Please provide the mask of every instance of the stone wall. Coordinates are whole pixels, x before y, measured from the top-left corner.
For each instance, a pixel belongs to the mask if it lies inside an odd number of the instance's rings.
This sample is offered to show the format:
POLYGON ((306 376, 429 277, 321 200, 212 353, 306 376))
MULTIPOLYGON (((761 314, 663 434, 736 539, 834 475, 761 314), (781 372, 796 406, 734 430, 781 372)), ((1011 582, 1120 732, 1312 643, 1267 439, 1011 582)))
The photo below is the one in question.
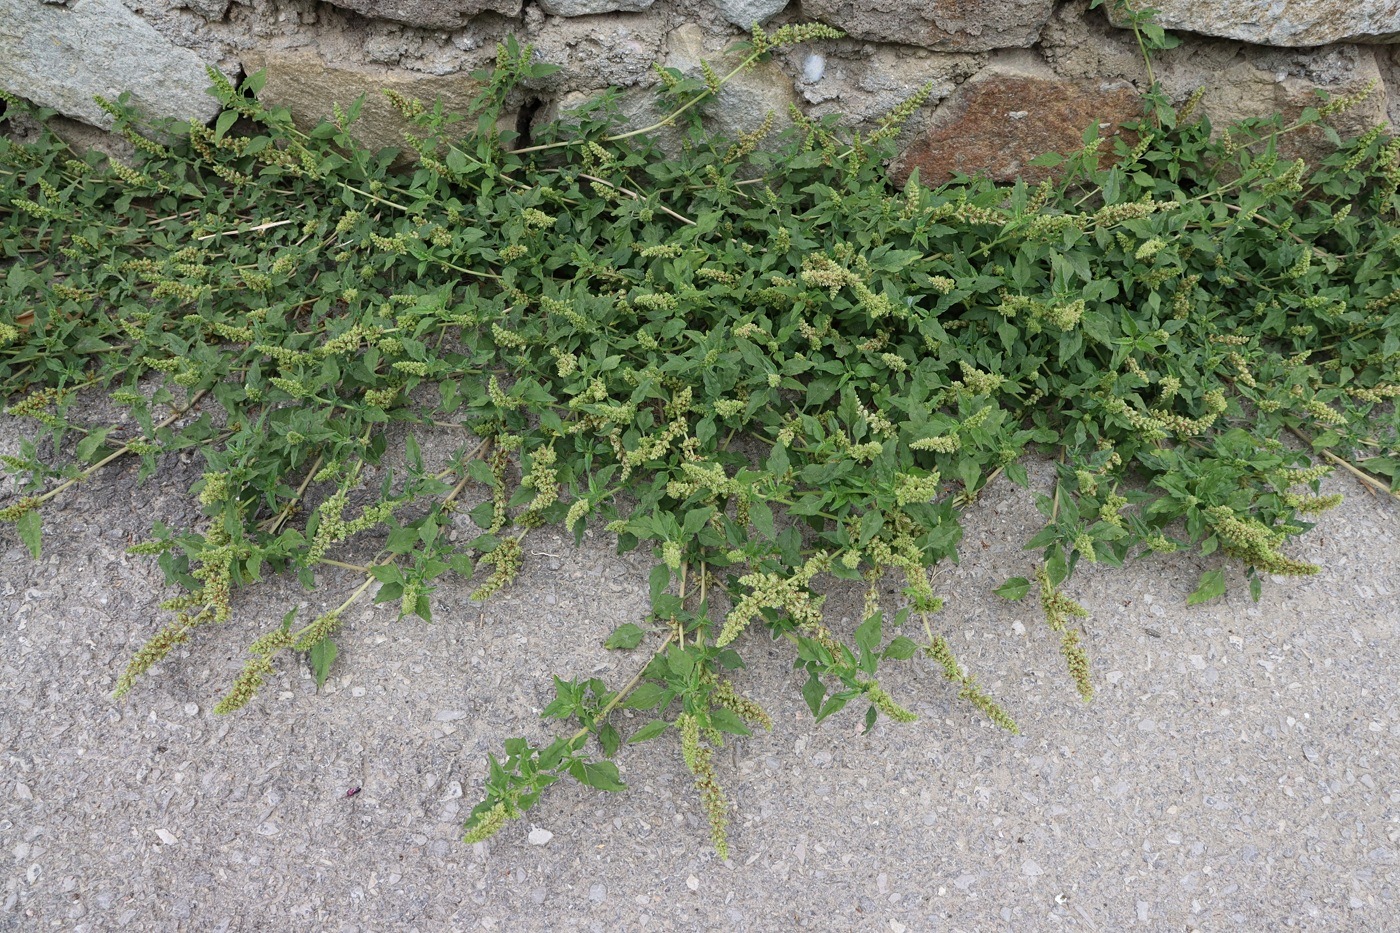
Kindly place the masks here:
MULTIPOLYGON (((1028 155, 1076 149, 1083 129, 1098 120, 1105 130, 1139 112, 1135 95, 1148 81, 1134 35, 1122 15, 1077 0, 425 0, 0 0, 0 87, 63 113, 67 130, 88 140, 109 119, 91 100, 128 90, 147 111, 186 119, 211 120, 218 106, 204 91, 210 65, 234 79, 263 68, 268 73, 263 98, 283 104, 308 123, 369 92, 360 134, 373 145, 394 145, 401 127, 376 91, 385 86, 426 99, 441 97, 450 105, 472 95, 471 72, 491 62, 496 42, 511 34, 534 45, 537 57, 561 68, 520 95, 522 129, 613 85, 623 89, 623 110, 642 120, 652 111, 653 60, 694 72, 702 59, 715 61, 753 25, 819 20, 844 30, 849 38, 789 49, 728 86, 710 118, 727 133, 758 126, 770 110, 783 120, 790 103, 813 115, 841 112, 850 123, 867 124, 930 81, 934 94, 906 130, 899 167, 918 166, 928 182, 958 171, 1008 178, 1022 172, 1028 155)), ((1342 117, 1338 129, 1351 135, 1382 121, 1400 125, 1400 7, 1398 0, 1153 0, 1158 21, 1180 37, 1180 46, 1154 56, 1155 75, 1175 100, 1206 87, 1202 105, 1215 124, 1281 110, 1295 114, 1316 101, 1315 88, 1339 97, 1376 85, 1366 101, 1342 117)))

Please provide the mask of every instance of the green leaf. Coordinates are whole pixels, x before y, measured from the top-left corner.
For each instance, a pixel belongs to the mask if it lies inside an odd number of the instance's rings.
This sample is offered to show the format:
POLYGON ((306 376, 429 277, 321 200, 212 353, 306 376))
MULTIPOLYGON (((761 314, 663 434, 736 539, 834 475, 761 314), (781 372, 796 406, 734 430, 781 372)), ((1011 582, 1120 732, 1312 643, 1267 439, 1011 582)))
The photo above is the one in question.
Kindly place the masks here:
POLYGON ((957 469, 958 477, 968 492, 973 493, 977 491, 982 476, 981 467, 977 460, 970 457, 964 457, 959 463, 957 469))
POLYGON ((835 694, 830 697, 816 714, 816 721, 819 722, 823 720, 844 708, 849 702, 853 695, 849 690, 844 692, 835 694))
POLYGON ((472 508, 468 514, 474 524, 479 528, 489 528, 493 523, 495 512, 493 502, 488 500, 480 503, 476 506, 472 508))
POLYGON ((993 591, 1006 600, 1018 601, 1024 598, 1030 590, 1030 583, 1028 579, 1023 577, 1014 577, 1007 580, 993 591))
POLYGON ((753 734, 741 718, 730 710, 722 707, 714 707, 709 712, 711 723, 719 731, 735 735, 748 736, 753 734))
POLYGON ((383 583, 395 582, 400 583, 405 581, 398 566, 394 564, 380 564, 370 567, 370 574, 377 580, 383 583))
POLYGON ((802 694, 813 714, 817 715, 821 707, 822 701, 826 693, 826 688, 814 670, 802 687, 802 694))
POLYGON ((780 444, 774 444, 766 464, 766 469, 776 477, 782 477, 790 467, 790 461, 786 448, 780 444))
POLYGON ((727 648, 720 651, 716 658, 719 664, 726 670, 737 670, 746 668, 741 656, 732 648, 727 648))
POLYGON ((623 791, 627 786, 622 782, 616 765, 611 762, 587 762, 576 760, 569 765, 569 773, 580 783, 595 789, 612 792, 623 791))
POLYGON ((624 623, 613 630, 604 643, 604 647, 610 649, 631 649, 637 647, 645 637, 645 631, 634 623, 624 623))
POLYGON ((239 115, 237 111, 231 110, 226 110, 220 114, 216 120, 214 131, 214 140, 221 140, 237 120, 239 115))
POLYGON ((1201 577, 1198 587, 1187 599, 1187 605, 1197 605, 1208 601, 1224 594, 1226 590, 1223 571, 1217 570, 1204 572, 1201 577))
POLYGON ((682 536, 688 538, 693 536, 700 530, 705 527, 710 517, 716 510, 711 506, 705 506, 700 508, 692 509, 686 513, 682 527, 682 536))
POLYGON ((670 583, 671 575, 669 568, 663 564, 659 564, 651 569, 649 582, 650 602, 654 605, 670 583))
POLYGON ((310 648, 309 659, 315 677, 317 690, 322 687, 338 652, 336 644, 329 635, 310 648))
POLYGON ((655 709, 665 700, 669 692, 666 688, 654 683, 647 682, 640 685, 620 704, 623 708, 643 710, 655 709))
POLYGON ((773 512, 766 502, 760 501, 755 501, 750 504, 750 520, 758 534, 766 540, 771 541, 776 540, 777 534, 775 528, 773 512))
POLYGON ((877 509, 872 509, 863 515, 860 524, 860 533, 857 546, 862 548, 866 545, 880 532, 884 525, 884 513, 877 509))
POLYGON ((697 659, 693 649, 683 648, 673 644, 667 651, 667 659, 670 670, 678 677, 684 680, 688 679, 696 664, 697 659))
POLYGON ((498 483, 488 463, 478 459, 473 459, 468 464, 467 468, 469 476, 476 481, 492 488, 496 487, 498 483))
POLYGON ((855 641, 863 654, 874 653, 879 643, 882 633, 882 612, 876 611, 855 630, 855 641))
POLYGON ((403 595, 404 588, 403 584, 399 582, 392 582, 383 584, 375 595, 373 601, 377 604, 391 601, 399 599, 403 595))
POLYGON ((605 722, 597 732, 598 741, 605 755, 609 758, 613 757, 622 743, 621 737, 616 728, 610 723, 605 722))
POLYGON ((41 520, 39 510, 31 509, 20 517, 16 522, 16 527, 20 540, 27 548, 36 561, 41 555, 41 520))
POLYGON ((391 554, 405 554, 412 550, 419 542, 419 533, 417 528, 406 526, 392 530, 386 542, 385 547, 391 554))
POLYGON ((666 731, 671 724, 663 720, 657 719, 647 723, 634 732, 627 740, 627 744, 634 744, 644 742, 660 735, 666 731))
POLYGON ((106 437, 111 429, 105 428, 99 430, 95 430, 88 434, 77 446, 75 453, 76 459, 85 463, 90 463, 96 460, 95 456, 104 443, 106 437))
POLYGON ((906 660, 912 657, 917 653, 918 647, 917 643, 905 636, 900 635, 893 639, 885 648, 883 655, 886 659, 899 660, 906 660))

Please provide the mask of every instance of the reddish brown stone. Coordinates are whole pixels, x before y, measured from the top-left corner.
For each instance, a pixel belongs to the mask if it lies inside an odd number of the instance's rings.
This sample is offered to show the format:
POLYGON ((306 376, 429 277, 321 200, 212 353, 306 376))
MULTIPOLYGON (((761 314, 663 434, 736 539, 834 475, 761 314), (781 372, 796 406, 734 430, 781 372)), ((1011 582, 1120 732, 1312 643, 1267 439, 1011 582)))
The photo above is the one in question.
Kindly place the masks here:
POLYGON ((901 154, 891 169, 895 182, 902 185, 915 167, 922 182, 935 186, 949 180, 956 171, 1005 183, 1021 176, 1033 184, 1050 175, 1051 169, 1028 167, 1026 163, 1047 151, 1068 154, 1081 149, 1084 129, 1098 122, 1101 136, 1114 135, 1121 123, 1141 116, 1139 95, 1127 84, 1068 80, 1016 71, 989 69, 959 88, 935 113, 928 128, 901 154))

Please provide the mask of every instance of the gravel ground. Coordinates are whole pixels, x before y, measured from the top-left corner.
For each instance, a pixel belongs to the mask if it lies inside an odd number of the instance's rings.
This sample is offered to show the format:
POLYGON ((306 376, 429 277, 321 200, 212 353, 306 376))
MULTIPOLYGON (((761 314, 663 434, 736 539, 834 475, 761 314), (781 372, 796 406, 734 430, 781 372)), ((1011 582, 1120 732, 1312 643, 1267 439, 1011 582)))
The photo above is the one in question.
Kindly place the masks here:
MULTIPOLYGON (((175 464, 161 482, 138 487, 132 467, 113 467, 46 511, 44 557, 32 562, 10 529, 0 529, 0 854, 6 862, 0 929, 253 930, 1052 930, 1400 930, 1400 709, 1395 658, 1400 647, 1400 506, 1337 477, 1323 484, 1349 498, 1291 551, 1326 567, 1318 577, 1275 582, 1254 605, 1235 567, 1228 597, 1193 608, 1184 599, 1217 558, 1153 557, 1121 570, 1086 568, 1068 588, 1092 613, 1086 627, 1098 698, 1079 703, 1034 603, 1004 603, 990 589, 1033 566, 1020 547, 1038 525, 1030 494, 999 480, 969 513, 962 562, 938 581, 952 598, 940 621, 960 657, 1021 724, 1020 737, 996 730, 953 693, 928 660, 890 668, 883 683, 922 720, 860 735, 861 709, 813 726, 785 648, 750 639, 740 683, 774 715, 774 731, 738 742, 718 758, 721 778, 734 801, 731 862, 716 859, 673 737, 623 751, 618 761, 630 791, 611 796, 560 782, 525 819, 483 845, 461 844, 461 823, 479 795, 486 756, 513 735, 545 736, 536 713, 552 696, 551 674, 626 680, 645 658, 600 647, 610 629, 645 614, 647 559, 616 555, 600 536, 580 547, 546 530, 528 539, 523 576, 498 600, 476 607, 462 585, 441 592, 436 623, 396 622, 387 608, 351 612, 332 679, 318 695, 306 667, 286 662, 248 710, 219 718, 210 709, 242 665, 244 644, 290 605, 327 608, 350 584, 348 575, 310 593, 278 580, 243 598, 235 623, 206 631, 117 703, 109 697, 124 661, 156 628, 165 591, 153 560, 122 554, 160 516, 180 521, 198 464, 175 464)), ((853 627, 860 594, 835 589, 828 604, 840 627, 853 627)), ((18 448, 19 425, 0 416, 0 452, 18 448)))

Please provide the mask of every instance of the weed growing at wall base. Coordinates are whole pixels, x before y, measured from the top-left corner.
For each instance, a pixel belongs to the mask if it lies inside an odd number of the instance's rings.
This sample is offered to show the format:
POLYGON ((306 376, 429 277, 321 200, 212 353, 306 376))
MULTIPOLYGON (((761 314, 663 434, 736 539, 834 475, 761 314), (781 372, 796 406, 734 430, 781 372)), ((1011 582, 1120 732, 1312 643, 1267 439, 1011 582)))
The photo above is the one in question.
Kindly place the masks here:
MULTIPOLYGON (((661 92, 684 146, 669 155, 621 121, 607 96, 517 151, 497 120, 516 85, 548 71, 509 43, 464 116, 393 95, 413 125, 410 166, 352 141, 355 106, 304 134, 283 110, 258 102, 259 76, 236 88, 214 76, 224 110, 213 126, 151 126, 119 100, 106 105, 141 157, 133 166, 73 153, 48 131, 26 145, 0 139, 0 394, 34 432, 2 463, 24 486, 0 516, 37 557, 45 503, 118 458, 135 458, 150 478, 179 450, 197 451, 204 473, 190 490, 203 517, 188 527, 157 526, 133 552, 156 558, 177 594, 118 682, 126 696, 150 667, 213 621, 249 628, 248 663, 217 708, 227 714, 245 705, 276 666, 304 653, 321 681, 335 662, 341 620, 362 599, 397 603, 403 617, 432 618, 434 591, 448 575, 470 579, 482 599, 511 584, 532 528, 600 529, 655 556, 649 616, 615 630, 608 648, 646 652, 628 683, 559 680, 544 717, 569 724, 552 744, 506 739, 465 828, 467 840, 487 839, 565 775, 604 791, 624 789, 614 758, 626 743, 671 741, 693 777, 722 856, 730 810, 718 748, 772 722, 742 690, 743 653, 757 640, 780 639, 806 677, 801 693, 818 720, 858 703, 867 721, 915 718, 880 682, 881 666, 927 655, 978 714, 1017 728, 943 638, 932 568, 958 556, 960 510, 992 482, 1028 482, 1021 460, 1034 450, 1057 459, 1056 487, 1037 497, 1046 525, 1028 543, 1027 572, 996 590, 1008 600, 1036 594, 1080 694, 1093 693, 1072 578, 1081 561, 1118 565, 1144 552, 1192 549, 1242 563, 1257 599, 1263 575, 1314 573, 1287 548, 1333 501, 1316 493, 1320 476, 1340 464, 1389 494, 1400 482, 1394 400, 1400 393, 1400 143, 1371 132, 1313 167, 1280 159, 1276 139, 1324 117, 1325 103, 1291 126, 1261 122, 1212 141, 1208 124, 1155 98, 1149 119, 1109 145, 1091 128, 1081 151, 1038 159, 1058 174, 1037 188, 972 180, 892 189, 881 168, 909 104, 866 136, 797 114, 778 138, 717 139, 705 131, 704 104, 734 73, 783 44, 832 35, 825 26, 764 32, 699 78, 663 70, 661 92), (295 574, 307 588, 325 584, 329 568, 358 582, 318 618, 248 619, 237 595, 266 574, 295 574), (813 581, 829 575, 869 587, 863 620, 848 640, 831 629, 813 581), (430 423, 467 429, 445 470, 426 469, 414 433, 430 423), (96 424, 74 414, 81 393, 101 393, 130 417, 96 424), (361 478, 399 436, 406 468, 373 488, 361 478), (475 498, 472 540, 448 540, 460 504, 475 498), (630 736, 620 733, 619 707, 650 714, 630 736), (384 536, 379 554, 349 560, 371 531, 384 536), (1305 438, 1308 454, 1280 443, 1286 431, 1305 438), (903 588, 897 601, 880 595, 891 574, 903 588)), ((1193 602, 1220 595, 1224 575, 1206 573, 1193 602)))

